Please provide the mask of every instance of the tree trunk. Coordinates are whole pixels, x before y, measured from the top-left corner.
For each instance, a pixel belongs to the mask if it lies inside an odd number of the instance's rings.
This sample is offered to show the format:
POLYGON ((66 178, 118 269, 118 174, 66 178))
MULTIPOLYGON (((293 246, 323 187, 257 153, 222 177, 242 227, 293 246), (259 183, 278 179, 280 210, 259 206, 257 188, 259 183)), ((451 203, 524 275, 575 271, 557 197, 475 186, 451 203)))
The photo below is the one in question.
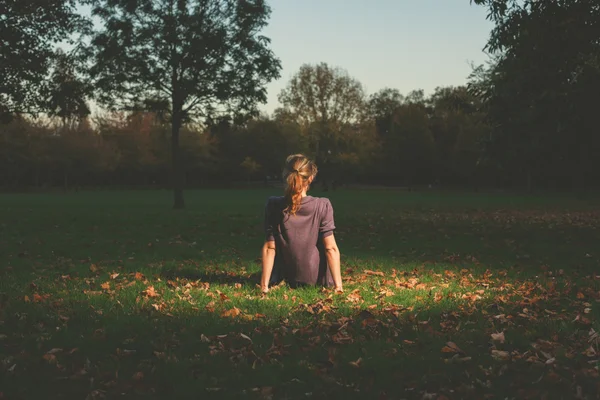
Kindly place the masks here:
POLYGON ((181 117, 181 110, 175 110, 173 114, 172 127, 172 182, 174 193, 174 202, 173 209, 183 209, 185 206, 183 195, 183 188, 184 184, 183 179, 183 173, 180 150, 180 145, 179 141, 180 137, 181 117))

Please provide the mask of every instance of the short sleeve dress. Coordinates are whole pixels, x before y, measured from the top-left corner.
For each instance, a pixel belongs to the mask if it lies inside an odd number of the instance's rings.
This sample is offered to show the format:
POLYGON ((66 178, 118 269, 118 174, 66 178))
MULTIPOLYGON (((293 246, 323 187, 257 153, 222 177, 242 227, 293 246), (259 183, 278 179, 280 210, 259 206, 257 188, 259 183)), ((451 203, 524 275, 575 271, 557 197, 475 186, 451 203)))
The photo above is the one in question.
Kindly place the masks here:
POLYGON ((284 280, 293 286, 302 285, 314 285, 333 286, 334 282, 327 266, 327 261, 322 239, 333 234, 335 228, 333 208, 329 199, 309 196, 302 198, 300 208, 294 216, 283 212, 286 207, 284 196, 276 196, 268 199, 265 209, 265 219, 264 224, 266 241, 276 241, 276 252, 274 268, 270 281, 270 285, 284 280))

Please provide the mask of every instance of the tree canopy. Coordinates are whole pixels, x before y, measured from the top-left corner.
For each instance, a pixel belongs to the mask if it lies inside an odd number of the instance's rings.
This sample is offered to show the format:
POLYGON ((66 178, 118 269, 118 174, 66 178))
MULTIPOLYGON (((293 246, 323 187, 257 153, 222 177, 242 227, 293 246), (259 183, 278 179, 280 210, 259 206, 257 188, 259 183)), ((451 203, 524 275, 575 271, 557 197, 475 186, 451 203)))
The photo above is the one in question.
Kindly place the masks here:
POLYGON ((77 0, 1 0, 0 5, 0 36, 2 43, 0 47, 0 113, 6 115, 17 113, 36 113, 45 111, 46 101, 50 91, 48 79, 50 68, 56 56, 56 43, 75 44, 79 39, 79 35, 85 33, 90 28, 90 22, 77 12, 77 0))
POLYGON ((260 33, 268 21, 270 10, 265 1, 205 0, 97 0, 92 13, 103 21, 103 28, 95 34, 91 44, 95 62, 91 72, 102 103, 113 109, 131 109, 160 104, 165 110, 172 125, 171 142, 173 170, 174 208, 184 208, 183 193, 184 174, 179 151, 179 132, 183 123, 198 118, 213 118, 224 113, 236 115, 256 111, 255 103, 266 101, 265 84, 279 76, 280 62, 269 48, 270 40, 260 33))

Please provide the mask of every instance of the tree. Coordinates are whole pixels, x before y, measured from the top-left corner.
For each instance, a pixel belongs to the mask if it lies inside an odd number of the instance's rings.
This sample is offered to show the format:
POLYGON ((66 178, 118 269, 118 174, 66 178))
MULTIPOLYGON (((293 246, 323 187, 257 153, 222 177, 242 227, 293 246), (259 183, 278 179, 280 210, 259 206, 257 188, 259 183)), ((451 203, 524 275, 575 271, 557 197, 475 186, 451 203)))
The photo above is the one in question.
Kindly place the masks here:
POLYGON ((489 10, 488 18, 496 23, 485 48, 495 57, 488 73, 477 71, 472 87, 487 94, 485 107, 495 127, 489 147, 505 168, 517 177, 526 176, 529 188, 535 180, 547 185, 555 183, 562 177, 563 184, 575 184, 580 187, 598 175, 600 165, 593 154, 600 149, 600 142, 596 134, 598 119, 594 107, 600 100, 600 2, 596 0, 548 1, 525 0, 521 2, 502 0, 474 0, 474 3, 486 6, 489 10))
POLYGON ((435 161, 436 179, 441 183, 462 183, 474 177, 476 168, 481 154, 481 143, 487 132, 487 126, 484 120, 484 114, 480 112, 480 100, 468 91, 467 87, 463 86, 451 87, 438 87, 428 100, 430 112, 430 126, 436 147, 435 161))
POLYGON ((387 136, 390 126, 392 117, 394 113, 404 102, 404 96, 396 89, 384 88, 370 96, 367 107, 368 113, 368 117, 374 121, 378 135, 383 138, 387 136))
POLYGON ((245 112, 254 112, 256 102, 266 102, 265 84, 279 77, 280 63, 268 47, 270 40, 259 33, 267 24, 270 11, 264 0, 97 0, 92 14, 104 21, 104 28, 94 36, 92 43, 95 63, 91 71, 100 93, 100 101, 112 108, 138 107, 150 98, 153 105, 165 104, 171 125, 172 184, 174 192, 174 209, 183 208, 184 169, 180 153, 180 130, 184 123, 201 117, 210 118, 219 113, 241 114, 245 112))
POLYGON ((81 79, 78 72, 77 58, 58 50, 55 57, 53 71, 50 80, 50 96, 46 108, 50 116, 54 116, 60 118, 65 126, 80 121, 91 113, 86 101, 91 94, 92 89, 89 84, 81 79))
POLYGON ((429 127, 429 118, 425 106, 421 104, 413 104, 409 103, 402 106, 395 111, 391 122, 389 138, 386 140, 384 152, 388 171, 388 176, 402 179, 407 186, 411 188, 418 183, 430 182, 433 175, 434 140, 429 127))
POLYGON ((48 82, 47 78, 51 63, 55 56, 55 45, 60 42, 74 44, 79 38, 74 34, 86 32, 91 23, 85 18, 77 13, 75 0, 0 0, 0 37, 2 41, 0 48, 0 108, 3 114, 26 113, 36 113, 44 110, 48 82))
POLYGON ((365 97, 364 90, 360 82, 353 78, 344 69, 331 67, 324 62, 316 65, 304 64, 292 78, 285 89, 280 92, 279 99, 284 108, 284 112, 293 117, 310 139, 310 143, 317 162, 325 167, 323 172, 319 174, 322 180, 327 180, 327 165, 331 160, 331 156, 335 155, 344 139, 345 126, 359 123, 364 115, 365 97))

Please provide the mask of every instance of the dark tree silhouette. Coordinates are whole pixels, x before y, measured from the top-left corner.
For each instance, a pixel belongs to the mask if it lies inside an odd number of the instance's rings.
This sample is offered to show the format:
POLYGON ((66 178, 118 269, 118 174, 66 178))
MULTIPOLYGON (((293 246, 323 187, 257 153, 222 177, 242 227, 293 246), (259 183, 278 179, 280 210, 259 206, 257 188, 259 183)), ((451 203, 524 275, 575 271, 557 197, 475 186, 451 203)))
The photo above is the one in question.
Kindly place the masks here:
POLYGON ((213 117, 219 113, 237 114, 255 110, 255 103, 266 101, 265 84, 279 77, 280 63, 269 48, 270 40, 259 32, 267 25, 270 9, 263 0, 244 1, 228 0, 97 0, 92 14, 102 20, 104 28, 93 37, 94 65, 91 71, 102 103, 113 108, 127 108, 146 103, 151 98, 153 106, 161 103, 167 106, 171 126, 172 184, 174 191, 174 208, 183 208, 184 168, 180 151, 180 129, 185 122, 200 117, 213 117))
POLYGON ((77 33, 85 33, 90 26, 90 22, 76 11, 77 0, 0 0, 0 36, 2 43, 0 47, 0 111, 3 115, 18 113, 37 113, 45 110, 48 93, 48 77, 51 64, 56 55, 56 43, 63 42, 74 44, 79 38, 77 33))

